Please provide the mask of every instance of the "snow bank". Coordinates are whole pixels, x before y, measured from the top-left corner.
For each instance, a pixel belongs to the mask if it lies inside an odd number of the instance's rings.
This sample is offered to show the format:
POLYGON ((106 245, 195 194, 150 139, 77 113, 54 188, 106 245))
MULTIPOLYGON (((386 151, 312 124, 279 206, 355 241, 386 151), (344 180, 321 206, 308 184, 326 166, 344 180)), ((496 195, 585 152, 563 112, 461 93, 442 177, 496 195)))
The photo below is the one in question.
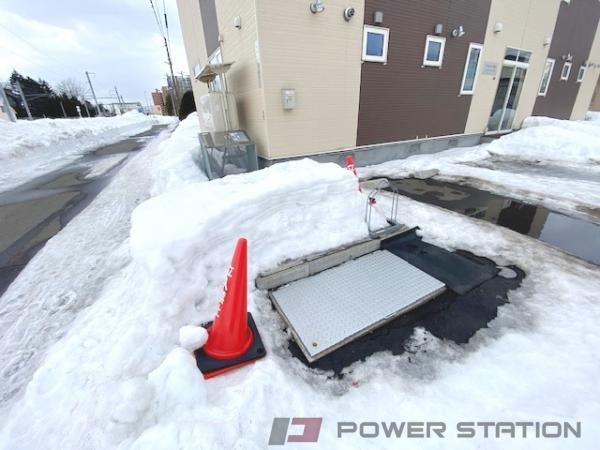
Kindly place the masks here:
POLYGON ((600 122, 600 112, 598 111, 588 111, 585 118, 586 121, 595 122, 600 122))
POLYGON ((531 160, 539 160, 578 163, 582 164, 589 163, 600 163, 600 126, 594 122, 561 120, 544 117, 531 117, 524 120, 523 129, 515 133, 510 134, 492 142, 487 149, 493 155, 509 156, 514 159, 531 160))
POLYGON ((174 123, 175 118, 159 116, 147 116, 134 110, 120 116, 112 117, 100 117, 80 119, 42 119, 30 121, 22 120, 14 122, 0 121, 0 164, 2 168, 0 175, 0 190, 5 190, 23 183, 41 173, 56 169, 74 159, 78 156, 94 148, 115 142, 124 137, 149 130, 153 125, 160 124, 174 123))
POLYGON ((181 122, 168 140, 164 141, 161 146, 159 155, 154 159, 151 171, 154 182, 151 194, 156 195, 185 185, 194 182, 206 181, 207 179, 199 169, 195 161, 198 157, 200 148, 198 136, 200 131, 197 113, 193 112, 181 122))
POLYGON ((272 267, 287 258, 295 258, 365 237, 367 232, 363 219, 365 199, 357 190, 357 180, 350 172, 334 164, 322 164, 306 159, 276 165, 258 172, 228 177, 208 183, 193 184, 153 198, 140 205, 133 213, 130 244, 134 258, 148 269, 154 279, 161 280, 168 286, 173 276, 186 273, 195 279, 207 279, 206 268, 220 265, 225 274, 228 262, 222 255, 231 255, 238 237, 248 238, 251 261, 249 278, 253 279, 258 272, 272 267))
POLYGON ((422 172, 436 170, 436 179, 462 183, 532 203, 540 204, 550 209, 598 222, 597 209, 600 201, 600 122, 586 121, 575 122, 541 117, 531 117, 526 120, 523 129, 489 143, 473 147, 452 149, 434 154, 414 155, 404 159, 391 161, 378 165, 357 169, 361 178, 381 177, 400 178, 415 176, 422 172), (545 166, 551 169, 546 176, 541 170, 528 170, 527 165, 534 165, 542 170, 545 166), (568 177, 559 175, 562 169, 569 169, 568 177))
MULTIPOLYGON (((142 203, 134 213, 130 239, 114 255, 98 254, 96 264, 115 259, 120 270, 106 273, 103 285, 86 294, 93 301, 73 322, 61 341, 53 347, 27 387, 24 398, 7 414, 0 435, 0 447, 15 450, 33 448, 265 449, 274 417, 324 417, 318 448, 387 448, 392 444, 425 448, 505 448, 509 445, 528 448, 541 442, 506 438, 458 440, 450 435, 444 440, 337 439, 336 421, 424 420, 473 421, 582 420, 583 438, 576 442, 559 439, 543 442, 553 449, 576 445, 595 449, 600 438, 600 406, 599 361, 600 270, 542 243, 499 227, 400 197, 399 215, 407 225, 420 225, 425 240, 447 248, 461 248, 495 259, 498 264, 516 263, 528 273, 522 287, 509 294, 510 303, 499 308, 499 316, 465 345, 439 340, 424 330, 417 330, 407 345, 407 353, 398 357, 382 351, 355 365, 343 380, 333 379, 325 373, 309 370, 290 354, 283 324, 264 293, 253 288, 252 277, 261 269, 270 268, 281 260, 321 250, 367 235, 363 218, 364 197, 356 191, 356 179, 349 173, 333 165, 301 161, 278 165, 262 171, 201 184, 190 184, 142 203), (191 353, 179 345, 189 343, 189 327, 180 335, 181 328, 214 317, 236 238, 242 235, 249 239, 249 304, 268 352, 266 357, 254 364, 206 382, 200 377, 191 353)), ((138 196, 120 183, 111 198, 118 203, 121 190, 133 197, 138 196)), ((144 182, 143 172, 130 173, 121 181, 144 182)), ((64 234, 62 246, 71 244, 64 234)))

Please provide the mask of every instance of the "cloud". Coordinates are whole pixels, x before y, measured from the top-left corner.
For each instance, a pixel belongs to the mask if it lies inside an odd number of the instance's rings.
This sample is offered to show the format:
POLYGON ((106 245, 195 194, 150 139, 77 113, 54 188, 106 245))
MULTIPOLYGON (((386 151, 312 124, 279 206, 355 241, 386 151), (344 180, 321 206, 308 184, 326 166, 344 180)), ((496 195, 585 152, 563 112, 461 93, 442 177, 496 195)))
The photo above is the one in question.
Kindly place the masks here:
MULTIPOLYGON (((73 77, 85 83, 85 71, 94 72, 93 81, 96 93, 105 102, 113 101, 115 84, 126 101, 144 101, 144 91, 148 92, 165 84, 164 77, 168 70, 164 46, 149 5, 145 2, 130 0, 125 1, 107 0, 100 2, 65 0, 58 2, 48 2, 44 0, 31 0, 27 2, 6 0, 0 8, 0 79, 6 79, 14 68, 25 75, 45 79, 54 85, 64 78, 73 77)), ((177 73, 188 70, 174 0, 165 2, 169 19, 172 54, 174 69, 177 73)))

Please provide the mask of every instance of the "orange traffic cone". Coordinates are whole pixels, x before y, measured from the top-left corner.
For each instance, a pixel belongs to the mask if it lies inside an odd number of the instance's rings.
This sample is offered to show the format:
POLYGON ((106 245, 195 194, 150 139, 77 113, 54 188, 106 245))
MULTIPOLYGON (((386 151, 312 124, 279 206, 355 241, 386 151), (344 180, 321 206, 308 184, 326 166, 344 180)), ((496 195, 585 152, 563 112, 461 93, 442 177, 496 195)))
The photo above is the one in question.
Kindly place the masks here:
MULTIPOLYGON (((358 180, 358 175, 355 167, 355 163, 352 155, 348 155, 345 160, 347 170, 352 171, 353 173, 357 178, 358 180)), ((362 193, 362 189, 360 185, 360 181, 359 179, 358 190, 362 193)))
POLYGON ((265 355, 265 351, 257 329, 252 317, 247 311, 247 240, 241 237, 237 243, 224 289, 224 296, 217 314, 213 322, 205 325, 208 330, 208 339, 205 345, 195 353, 197 364, 205 378, 210 378, 249 363, 265 355))

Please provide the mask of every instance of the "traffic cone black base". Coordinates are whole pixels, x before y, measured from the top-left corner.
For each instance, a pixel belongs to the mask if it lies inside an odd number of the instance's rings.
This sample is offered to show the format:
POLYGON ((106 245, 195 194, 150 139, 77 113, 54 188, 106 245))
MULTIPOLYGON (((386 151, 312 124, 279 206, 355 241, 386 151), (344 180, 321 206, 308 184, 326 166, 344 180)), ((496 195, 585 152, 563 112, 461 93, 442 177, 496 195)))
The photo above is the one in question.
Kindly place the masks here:
MULTIPOLYGON (((251 314, 247 313, 248 326, 252 332, 253 336, 253 341, 251 345, 245 353, 238 357, 226 360, 213 358, 207 355, 201 348, 195 351, 195 355, 197 366, 202 373, 205 379, 211 378, 222 374, 251 363, 256 360, 265 356, 266 352, 259 333, 251 314)), ((201 326, 208 329, 213 323, 209 322, 201 326)))

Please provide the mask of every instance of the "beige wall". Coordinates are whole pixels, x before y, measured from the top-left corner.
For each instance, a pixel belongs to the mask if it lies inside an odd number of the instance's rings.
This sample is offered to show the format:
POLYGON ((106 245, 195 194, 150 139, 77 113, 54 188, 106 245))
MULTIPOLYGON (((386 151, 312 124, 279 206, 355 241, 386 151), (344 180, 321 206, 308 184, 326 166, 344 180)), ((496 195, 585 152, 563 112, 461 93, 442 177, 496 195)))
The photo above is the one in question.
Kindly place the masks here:
POLYGON ((217 0, 216 2, 221 42, 222 57, 224 62, 235 62, 226 75, 229 92, 235 93, 240 125, 256 143, 258 154, 268 158, 268 138, 266 132, 266 123, 260 65, 257 55, 258 30, 255 0, 217 0), (241 29, 234 28, 234 20, 238 15, 241 19, 241 29))
POLYGON ((600 78, 599 78, 595 89, 593 95, 592 100, 590 106, 590 111, 600 111, 600 78))
POLYGON ((194 67, 198 64, 202 66, 207 63, 207 58, 202 21, 200 11, 199 1, 195 0, 177 0, 177 5, 189 70, 192 81, 192 87, 197 110, 199 110, 198 98, 208 92, 205 84, 198 81, 194 78, 194 67))
POLYGON ((571 117, 571 120, 583 120, 588 110, 600 110, 600 92, 597 86, 600 72, 600 25, 599 23, 595 36, 588 60, 593 66, 589 67, 586 71, 583 82, 581 83, 573 109, 571 117), (591 105, 592 99, 596 103, 591 105))
POLYGON ((258 0, 257 5, 260 47, 265 90, 264 94, 269 142, 269 158, 276 158, 321 152, 356 146, 356 140, 360 86, 364 0, 328 0, 324 2, 325 11, 317 14, 310 13, 308 0, 258 0), (280 90, 284 88, 296 89, 296 108, 292 110, 283 110, 280 90), (355 8, 357 14, 348 22, 344 20, 343 10, 351 6, 355 8))
POLYGON ((483 132, 487 126, 497 88, 498 82, 506 47, 511 47, 527 50, 532 52, 530 63, 520 97, 513 125, 514 129, 520 127, 523 120, 532 113, 550 45, 544 46, 544 40, 553 33, 561 0, 492 0, 481 64, 475 91, 473 97, 465 131, 469 133, 483 132), (484 75, 480 72, 487 61, 499 64, 496 76, 484 75), (494 33, 494 27, 497 22, 502 22, 504 26, 503 32, 494 33))

